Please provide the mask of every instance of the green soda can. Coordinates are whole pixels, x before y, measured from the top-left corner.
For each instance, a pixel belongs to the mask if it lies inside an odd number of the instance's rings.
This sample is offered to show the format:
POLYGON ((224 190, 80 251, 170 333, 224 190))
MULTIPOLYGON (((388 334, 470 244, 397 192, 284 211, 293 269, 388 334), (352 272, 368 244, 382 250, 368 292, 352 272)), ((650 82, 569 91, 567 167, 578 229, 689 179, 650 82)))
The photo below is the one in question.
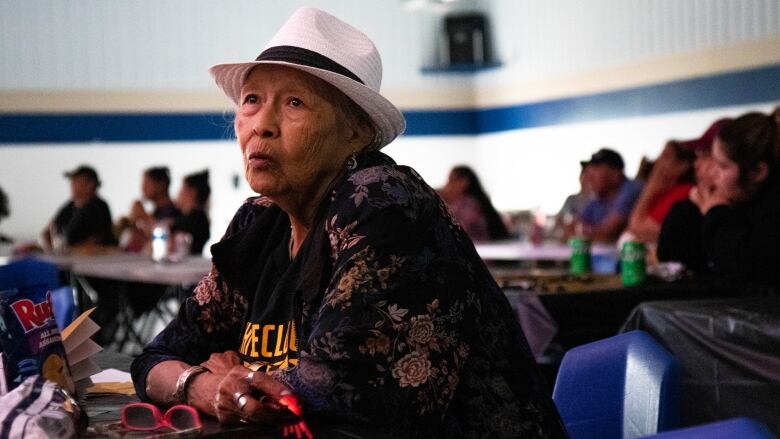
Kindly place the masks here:
POLYGON ((569 241, 569 246, 571 250, 570 267, 570 273, 575 275, 588 274, 591 270, 591 241, 582 237, 572 237, 569 241))
POLYGON ((622 247, 620 255, 620 263, 622 283, 625 286, 633 286, 643 284, 646 278, 646 264, 645 259, 646 255, 646 251, 644 243, 638 242, 625 242, 622 247))

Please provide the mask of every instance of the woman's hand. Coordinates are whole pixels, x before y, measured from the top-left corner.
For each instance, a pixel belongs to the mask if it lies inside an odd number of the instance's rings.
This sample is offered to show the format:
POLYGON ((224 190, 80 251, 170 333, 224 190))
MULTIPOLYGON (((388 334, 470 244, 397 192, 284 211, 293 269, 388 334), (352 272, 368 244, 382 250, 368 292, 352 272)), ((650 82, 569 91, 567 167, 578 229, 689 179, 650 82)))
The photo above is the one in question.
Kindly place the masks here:
POLYGON ((687 161, 678 159, 672 154, 662 154, 654 165, 646 187, 653 190, 657 193, 668 189, 675 185, 683 174, 689 170, 692 165, 687 161))
POLYGON ((206 367, 212 373, 219 375, 227 375, 234 366, 243 364, 237 352, 233 351, 227 351, 222 353, 212 353, 209 359, 201 364, 201 366, 206 367))
POLYGON ((231 368, 218 385, 216 397, 214 403, 214 414, 221 423, 251 422, 255 423, 268 424, 272 423, 285 413, 285 407, 278 402, 281 398, 292 393, 287 387, 261 372, 254 372, 240 364, 231 368))
POLYGON ((148 216, 142 203, 140 200, 135 200, 131 205, 129 216, 131 221, 147 220, 148 216))
POLYGON ((711 208, 721 204, 728 205, 730 204, 728 198, 720 191, 715 187, 711 186, 707 187, 708 186, 702 187, 697 186, 692 188, 689 197, 694 204, 698 207, 702 215, 705 215, 711 208))

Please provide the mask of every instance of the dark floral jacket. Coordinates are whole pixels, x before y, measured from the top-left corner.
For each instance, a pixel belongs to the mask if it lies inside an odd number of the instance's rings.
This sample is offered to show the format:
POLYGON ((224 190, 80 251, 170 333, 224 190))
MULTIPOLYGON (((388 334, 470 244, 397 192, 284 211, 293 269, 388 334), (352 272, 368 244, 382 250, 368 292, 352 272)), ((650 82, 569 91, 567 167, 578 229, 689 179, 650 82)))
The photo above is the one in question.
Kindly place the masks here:
MULTIPOLYGON (((399 166, 383 153, 375 152, 359 156, 358 168, 343 175, 320 212, 318 220, 278 286, 295 297, 298 360, 267 372, 288 386, 304 402, 307 415, 364 425, 402 437, 526 438, 558 438, 567 436, 510 306, 462 229, 455 224, 439 196, 411 168, 399 166)), ((151 367, 164 360, 177 359, 194 365, 206 360, 211 353, 239 349, 247 314, 256 292, 258 273, 268 259, 267 244, 289 233, 288 217, 265 197, 252 198, 239 209, 222 241, 212 247, 214 267, 183 305, 178 316, 133 363, 132 372, 138 395, 145 400, 145 379, 151 367)))

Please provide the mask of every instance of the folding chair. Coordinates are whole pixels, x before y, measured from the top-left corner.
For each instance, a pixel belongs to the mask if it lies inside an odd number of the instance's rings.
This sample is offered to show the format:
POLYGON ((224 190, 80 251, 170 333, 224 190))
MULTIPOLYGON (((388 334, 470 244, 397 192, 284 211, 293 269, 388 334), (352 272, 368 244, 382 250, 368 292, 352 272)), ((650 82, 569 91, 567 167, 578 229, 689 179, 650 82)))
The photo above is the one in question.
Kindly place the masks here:
POLYGON ((679 362, 644 331, 632 331, 571 349, 564 356, 558 374, 553 394, 553 398, 572 439, 631 439, 679 427, 679 403, 680 369, 679 362))

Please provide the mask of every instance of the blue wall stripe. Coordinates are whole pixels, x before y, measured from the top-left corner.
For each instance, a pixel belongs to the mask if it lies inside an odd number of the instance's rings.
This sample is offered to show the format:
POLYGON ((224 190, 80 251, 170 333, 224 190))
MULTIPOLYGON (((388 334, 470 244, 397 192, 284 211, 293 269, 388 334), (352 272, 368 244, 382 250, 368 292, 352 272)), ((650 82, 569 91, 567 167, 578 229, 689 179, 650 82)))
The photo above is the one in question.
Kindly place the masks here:
MULTIPOLYGON (((780 64, 764 67, 628 89, 524 104, 491 108, 455 110, 412 110, 403 112, 407 119, 407 135, 475 135, 509 130, 624 117, 632 117, 780 100, 780 64)), ((0 114, 0 143, 30 143, 147 141, 220 140, 232 138, 232 115, 220 113, 103 113, 93 114, 49 113, 45 114, 0 114)))

